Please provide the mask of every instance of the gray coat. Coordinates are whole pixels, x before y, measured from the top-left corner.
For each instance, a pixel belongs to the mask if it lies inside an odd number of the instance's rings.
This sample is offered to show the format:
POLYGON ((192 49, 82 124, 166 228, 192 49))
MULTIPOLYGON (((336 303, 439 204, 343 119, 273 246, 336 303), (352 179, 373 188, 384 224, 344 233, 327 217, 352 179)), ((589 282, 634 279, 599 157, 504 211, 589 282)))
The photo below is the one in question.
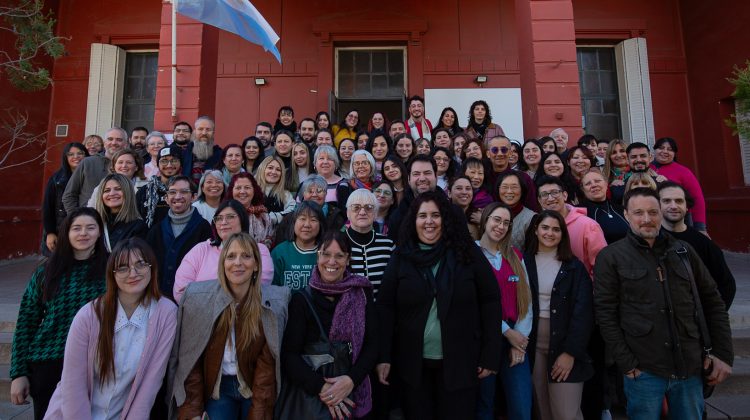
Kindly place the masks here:
MULTIPOLYGON (((184 385, 186 379, 207 346, 214 324, 224 310, 232 301, 232 297, 224 291, 218 281, 210 280, 190 283, 185 292, 178 310, 176 335, 168 367, 168 379, 167 390, 170 419, 177 418, 177 407, 184 404, 186 396, 184 385)), ((281 380, 280 365, 280 349, 284 330, 286 325, 288 305, 291 293, 288 288, 269 285, 261 285, 261 299, 262 305, 261 320, 267 344, 275 360, 277 393, 280 389, 281 380)))
POLYGON ((94 155, 84 159, 72 174, 66 186, 62 199, 63 205, 67 214, 80 207, 85 207, 95 188, 108 173, 111 161, 109 158, 99 155, 94 155))

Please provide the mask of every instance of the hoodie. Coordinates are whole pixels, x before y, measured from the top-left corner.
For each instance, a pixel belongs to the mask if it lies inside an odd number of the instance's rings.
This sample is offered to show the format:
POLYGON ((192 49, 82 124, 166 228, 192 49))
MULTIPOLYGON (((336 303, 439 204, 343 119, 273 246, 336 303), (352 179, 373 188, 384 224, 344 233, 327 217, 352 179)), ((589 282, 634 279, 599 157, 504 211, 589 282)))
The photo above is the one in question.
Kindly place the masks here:
POLYGON ((570 241, 573 254, 582 261, 589 274, 593 279, 593 269, 596 258, 601 249, 607 245, 602 229, 597 222, 587 216, 587 210, 584 208, 576 207, 566 204, 568 213, 565 219, 570 238, 570 241))

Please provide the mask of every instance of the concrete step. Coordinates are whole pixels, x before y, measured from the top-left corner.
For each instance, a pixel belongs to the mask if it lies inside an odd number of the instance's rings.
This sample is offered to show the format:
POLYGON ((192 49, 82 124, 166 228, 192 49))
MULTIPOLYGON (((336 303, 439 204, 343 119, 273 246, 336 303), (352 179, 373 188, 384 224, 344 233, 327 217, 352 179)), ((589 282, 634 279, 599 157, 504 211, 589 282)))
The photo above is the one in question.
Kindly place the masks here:
POLYGON ((9 364, 11 359, 12 342, 13 338, 13 333, 9 332, 0 332, 0 364, 9 364))
POLYGON ((738 330, 732 330, 733 346, 734 352, 736 357, 750 358, 750 329, 740 329, 738 330))
POLYGON ((725 381, 715 388, 714 396, 726 396, 750 394, 750 358, 737 358, 736 356, 732 369, 732 375, 725 381))
POLYGON ((15 405, 7 401, 0 401, 0 420, 33 420, 33 409, 31 404, 23 405, 15 405))
POLYGON ((750 395, 745 394, 741 395, 733 395, 713 396, 706 401, 706 404, 709 420, 729 419, 736 420, 750 420, 750 395))
MULTIPOLYGON (((0 364, 0 403, 10 401, 10 387, 11 381, 9 375, 9 371, 10 367, 9 364, 0 364)), ((0 420, 5 418, 0 416, 0 420)))

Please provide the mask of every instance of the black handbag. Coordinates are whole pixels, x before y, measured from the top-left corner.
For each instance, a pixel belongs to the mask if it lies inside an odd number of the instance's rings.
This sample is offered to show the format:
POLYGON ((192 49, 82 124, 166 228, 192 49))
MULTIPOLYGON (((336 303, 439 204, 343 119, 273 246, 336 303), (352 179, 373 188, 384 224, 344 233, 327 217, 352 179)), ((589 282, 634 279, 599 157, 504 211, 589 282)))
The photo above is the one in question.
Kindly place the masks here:
MULTIPOLYGON (((300 290, 320 330, 319 340, 304 346, 302 357, 311 369, 323 376, 329 378, 344 375, 351 369, 352 352, 351 343, 342 341, 330 341, 327 336, 311 301, 311 296, 308 289, 300 290)), ((282 383, 281 390, 276 402, 274 416, 275 420, 330 420, 331 416, 328 406, 321 401, 318 395, 309 395, 300 387, 293 384, 285 377, 282 383)))
MULTIPOLYGON (((688 252, 684 245, 676 251, 688 273, 690 278, 691 290, 695 302, 696 312, 695 317, 699 327, 703 349, 703 356, 711 358, 712 343, 705 318, 701 301, 696 285, 693 271, 688 256, 688 252)), ((708 369, 702 369, 703 393, 704 399, 709 398, 713 393, 716 385, 709 385, 707 379, 713 369, 713 364, 711 364, 708 369)))

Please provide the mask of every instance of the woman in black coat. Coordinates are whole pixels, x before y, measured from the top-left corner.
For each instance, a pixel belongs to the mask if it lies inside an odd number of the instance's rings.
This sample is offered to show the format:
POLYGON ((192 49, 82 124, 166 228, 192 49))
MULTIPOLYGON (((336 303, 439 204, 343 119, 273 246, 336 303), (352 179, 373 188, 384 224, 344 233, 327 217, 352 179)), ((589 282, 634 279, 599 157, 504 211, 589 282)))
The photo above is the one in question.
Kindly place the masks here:
POLYGON ((470 418, 474 416, 479 380, 498 370, 501 338, 498 326, 502 323, 499 289, 489 263, 468 235, 442 192, 424 192, 414 199, 402 224, 400 245, 386 269, 377 299, 379 318, 381 352, 378 373, 380 382, 388 384, 392 364, 404 387, 401 392, 406 419, 447 419, 470 418))
POLYGON ((572 419, 583 419, 580 407, 584 382, 593 375, 593 367, 586 349, 594 322, 592 284, 585 267, 573 254, 564 218, 558 212, 545 210, 534 216, 526 234, 526 248, 524 258, 532 294, 533 324, 528 348, 533 351, 528 352, 532 367, 532 375, 538 411, 542 420, 561 418, 572 419))
POLYGON ((62 196, 67 185, 69 179, 82 160, 88 156, 88 152, 84 145, 80 143, 75 142, 66 144, 63 150, 61 167, 50 178, 45 188, 42 211, 42 217, 45 235, 45 241, 43 249, 45 255, 50 255, 56 246, 58 233, 58 229, 61 225, 66 215, 62 202, 62 196))

